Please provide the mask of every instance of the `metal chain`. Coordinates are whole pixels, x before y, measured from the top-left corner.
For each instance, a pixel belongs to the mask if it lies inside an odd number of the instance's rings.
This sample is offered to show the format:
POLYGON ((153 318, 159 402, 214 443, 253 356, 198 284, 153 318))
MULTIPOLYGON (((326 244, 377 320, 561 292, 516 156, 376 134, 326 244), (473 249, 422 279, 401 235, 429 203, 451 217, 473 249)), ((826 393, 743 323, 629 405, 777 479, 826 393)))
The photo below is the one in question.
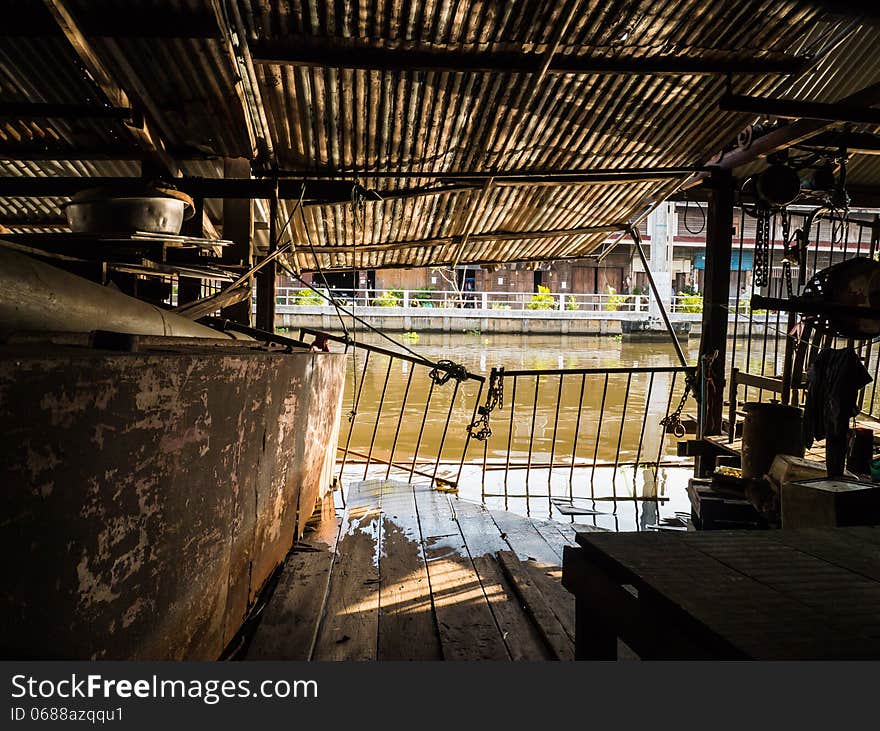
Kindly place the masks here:
POLYGON ((798 254, 797 250, 791 248, 791 223, 790 216, 786 208, 781 210, 781 224, 783 248, 784 249, 782 265, 785 282, 787 297, 789 298, 793 297, 792 274, 792 264, 798 262, 798 254))
POLYGON ((753 273, 754 279, 754 286, 760 288, 766 287, 769 283, 770 220, 770 209, 760 205, 757 210, 753 273))
POLYGON ((504 368, 500 367, 491 371, 485 404, 477 408, 478 415, 467 428, 469 437, 481 441, 487 440, 492 434, 489 419, 491 412, 503 406, 503 390, 504 368))
POLYGON ((434 368, 430 369, 429 376, 437 386, 442 386, 453 378, 459 382, 462 382, 468 379, 469 373, 465 367, 450 360, 438 360, 434 368))
POLYGON ((685 388, 680 401, 674 412, 660 420, 659 425, 664 427, 665 431, 673 433, 677 438, 681 438, 685 436, 686 430, 681 420, 681 415, 686 404, 691 391, 694 390, 694 375, 690 372, 686 377, 685 384, 685 388))

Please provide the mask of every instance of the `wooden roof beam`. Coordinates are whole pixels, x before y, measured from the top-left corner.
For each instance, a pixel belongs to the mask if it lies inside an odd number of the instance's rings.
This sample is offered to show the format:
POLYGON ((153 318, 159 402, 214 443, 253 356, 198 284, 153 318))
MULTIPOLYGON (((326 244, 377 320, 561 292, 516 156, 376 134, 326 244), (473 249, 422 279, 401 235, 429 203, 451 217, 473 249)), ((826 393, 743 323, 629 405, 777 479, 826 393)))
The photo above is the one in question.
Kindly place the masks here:
POLYGON ((548 63, 544 54, 527 52, 489 51, 471 52, 430 50, 422 48, 391 48, 371 46, 315 46, 284 39, 259 41, 251 44, 251 52, 255 64, 263 64, 312 67, 328 67, 388 71, 419 71, 531 73, 536 74, 593 74, 725 75, 729 74, 786 75, 800 72, 809 60, 799 57, 762 57, 716 59, 697 56, 609 57, 572 53, 556 53, 548 63))
MULTIPOLYGON (((211 14, 200 8, 188 8, 184 6, 159 12, 155 7, 141 6, 131 3, 120 3, 115 7, 102 2, 99 7, 91 11, 87 8, 77 18, 79 26, 87 37, 150 39, 221 39, 220 30, 211 14)), ((35 38, 56 37, 61 34, 61 30, 43 5, 33 0, 0 0, 0 17, 4 18, 0 26, 0 37, 28 37, 35 38)))
MULTIPOLYGON (((69 196, 84 188, 112 186, 118 189, 140 185, 140 178, 116 177, 39 177, 9 176, 0 178, 0 196, 38 197, 51 196, 69 196)), ((173 181, 179 189, 191 195, 209 198, 252 198, 271 199, 275 186, 273 178, 211 178, 185 177, 173 181)), ((494 186, 521 185, 568 185, 625 184, 657 179, 668 179, 682 176, 682 171, 675 174, 663 171, 657 174, 649 172, 618 175, 604 171, 587 172, 575 175, 558 177, 552 175, 522 176, 495 179, 494 186)), ((280 178, 278 182, 278 197, 283 200, 300 199, 303 181, 306 185, 305 204, 319 204, 350 203, 353 181, 347 180, 280 178)), ((476 179, 470 182, 434 186, 423 186, 386 191, 366 190, 369 200, 387 200, 483 189, 483 183, 476 179)))
POLYGON ((794 119, 807 119, 831 122, 846 122, 860 124, 880 125, 880 109, 872 109, 866 106, 860 106, 844 103, 824 103, 787 99, 775 99, 735 94, 726 94, 719 102, 719 110, 724 111, 752 114, 760 116, 794 119))
POLYGON ((252 57, 246 41, 244 25, 236 2, 229 3, 225 0, 208 0, 216 24, 222 31, 222 36, 230 61, 239 76, 235 88, 246 126, 252 153, 274 164, 274 146, 271 134, 271 129, 262 99, 252 57))
MULTIPOLYGON (((65 0, 43 0, 46 7, 70 43, 83 65, 105 97, 111 108, 130 108, 134 106, 125 90, 116 82, 111 71, 95 51, 82 29, 70 11, 65 0)), ((167 150, 164 142, 144 118, 139 124, 125 124, 137 145, 145 152, 145 159, 158 169, 174 177, 178 177, 180 172, 176 162, 167 150)))
MULTIPOLYGON (((512 231, 502 230, 468 234, 467 240, 472 243, 490 241, 534 240, 617 232, 626 228, 626 224, 617 223, 562 229, 512 231)), ((326 245, 313 247, 315 254, 370 253, 393 251, 414 248, 428 248, 438 246, 459 246, 465 237, 460 235, 435 238, 353 246, 349 245, 326 245)), ((299 251, 305 258, 311 254, 311 249, 299 251)))
MULTIPOLYGON (((758 138, 747 149, 736 149, 718 156, 718 161, 706 166, 710 168, 716 167, 728 170, 733 170, 753 162, 757 159, 791 147, 833 128, 839 123, 813 119, 797 119, 790 124, 776 129, 758 138)), ((853 107, 870 107, 880 102, 880 81, 838 100, 837 104, 853 107)), ((704 171, 690 176, 677 190, 684 190, 703 183, 712 173, 704 171)))

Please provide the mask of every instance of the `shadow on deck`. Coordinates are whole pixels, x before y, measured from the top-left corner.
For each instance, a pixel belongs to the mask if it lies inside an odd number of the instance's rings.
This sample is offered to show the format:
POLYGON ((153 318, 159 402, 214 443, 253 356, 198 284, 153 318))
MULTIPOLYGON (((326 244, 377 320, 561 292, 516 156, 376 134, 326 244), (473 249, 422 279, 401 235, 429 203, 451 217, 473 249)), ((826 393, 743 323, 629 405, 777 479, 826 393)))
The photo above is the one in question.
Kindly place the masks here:
POLYGON ((247 660, 574 660, 575 600, 560 584, 563 546, 575 544, 575 530, 597 529, 529 518, 484 507, 435 490, 426 485, 377 480, 352 484, 345 511, 326 507, 287 560, 272 596, 268 600, 244 656, 247 660))

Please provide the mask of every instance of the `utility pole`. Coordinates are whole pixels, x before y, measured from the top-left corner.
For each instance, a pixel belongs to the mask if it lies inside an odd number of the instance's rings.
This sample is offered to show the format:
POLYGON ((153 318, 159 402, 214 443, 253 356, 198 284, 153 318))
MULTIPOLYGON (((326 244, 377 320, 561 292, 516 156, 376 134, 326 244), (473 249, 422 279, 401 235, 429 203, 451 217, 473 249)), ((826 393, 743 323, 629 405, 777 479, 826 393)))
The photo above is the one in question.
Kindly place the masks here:
MULTIPOLYGON (((671 264, 674 234, 675 206, 674 202, 664 201, 649 215, 650 249, 650 270, 663 306, 667 312, 671 312, 672 293, 671 264)), ((660 310, 660 304, 653 295, 649 300, 649 329, 665 329, 660 310)))

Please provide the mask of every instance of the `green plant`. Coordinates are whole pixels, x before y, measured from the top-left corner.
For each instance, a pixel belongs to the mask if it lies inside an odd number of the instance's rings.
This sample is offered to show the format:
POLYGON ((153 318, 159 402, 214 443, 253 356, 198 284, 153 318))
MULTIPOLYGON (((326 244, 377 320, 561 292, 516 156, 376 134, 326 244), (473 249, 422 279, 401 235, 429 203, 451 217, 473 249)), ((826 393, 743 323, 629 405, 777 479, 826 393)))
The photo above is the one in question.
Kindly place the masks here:
POLYGON ((296 292, 294 299, 295 306, 316 306, 323 305, 325 301, 317 292, 309 289, 301 289, 296 292))
POLYGON ((397 307, 402 306, 403 295, 401 290, 387 290, 378 297, 372 300, 372 305, 383 307, 397 307))
POLYGON ((690 313, 701 313, 703 309, 703 299, 702 295, 689 293, 683 291, 678 293, 678 309, 683 312, 690 313))
POLYGON ((526 304, 526 308, 530 310, 551 310, 556 308, 556 298, 550 292, 549 288, 542 285, 538 285, 538 291, 532 295, 530 302, 526 304))
POLYGON ((511 309, 510 305, 498 302, 494 302, 490 304, 490 309, 495 310, 509 310, 511 309))
POLYGON ((577 301, 574 295, 570 295, 566 298, 565 309, 571 311, 578 310, 580 306, 577 301))
POLYGON ((634 295, 644 295, 648 293, 641 287, 637 285, 632 288, 631 293, 634 295))
POLYGON ((626 295, 617 294, 616 289, 610 286, 608 286, 605 293, 609 295, 608 297, 603 305, 603 309, 607 311, 617 311, 629 301, 626 295))
POLYGON ((418 306, 427 307, 433 307, 433 296, 432 292, 437 288, 433 286, 428 286, 428 287, 415 291, 411 294, 411 298, 418 306))

